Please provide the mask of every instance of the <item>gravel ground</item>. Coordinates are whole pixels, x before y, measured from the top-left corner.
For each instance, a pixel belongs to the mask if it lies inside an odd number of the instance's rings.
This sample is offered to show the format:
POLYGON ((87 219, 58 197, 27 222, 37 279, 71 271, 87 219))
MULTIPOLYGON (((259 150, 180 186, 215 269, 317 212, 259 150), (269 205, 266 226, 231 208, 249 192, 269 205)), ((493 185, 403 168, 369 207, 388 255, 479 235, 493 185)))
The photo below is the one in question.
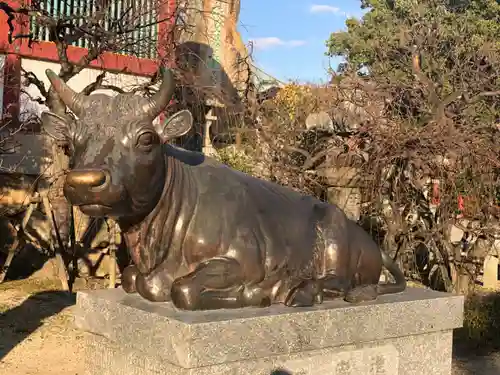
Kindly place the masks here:
POLYGON ((82 367, 83 350, 82 341, 83 333, 73 328, 71 311, 74 299, 56 291, 37 291, 37 283, 20 289, 16 285, 1 284, 0 298, 0 374, 21 375, 74 375, 83 374, 82 367))
MULTIPOLYGON (((0 374, 21 375, 83 375, 83 340, 84 334, 73 327, 72 314, 74 298, 57 291, 57 285, 31 280, 19 282, 9 282, 0 285, 0 374)), ((463 355, 453 360, 453 375, 500 375, 500 353, 495 353, 487 356, 463 355)))

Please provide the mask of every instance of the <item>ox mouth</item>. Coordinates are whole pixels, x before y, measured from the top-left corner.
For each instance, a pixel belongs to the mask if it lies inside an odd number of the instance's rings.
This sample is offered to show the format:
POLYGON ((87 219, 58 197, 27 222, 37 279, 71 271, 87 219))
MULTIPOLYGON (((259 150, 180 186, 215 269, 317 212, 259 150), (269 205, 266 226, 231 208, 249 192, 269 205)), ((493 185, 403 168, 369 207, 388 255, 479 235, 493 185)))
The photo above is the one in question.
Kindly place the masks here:
POLYGON ((78 206, 83 213, 89 216, 90 216, 96 217, 105 216, 110 212, 112 208, 110 206, 99 204, 84 204, 78 206))

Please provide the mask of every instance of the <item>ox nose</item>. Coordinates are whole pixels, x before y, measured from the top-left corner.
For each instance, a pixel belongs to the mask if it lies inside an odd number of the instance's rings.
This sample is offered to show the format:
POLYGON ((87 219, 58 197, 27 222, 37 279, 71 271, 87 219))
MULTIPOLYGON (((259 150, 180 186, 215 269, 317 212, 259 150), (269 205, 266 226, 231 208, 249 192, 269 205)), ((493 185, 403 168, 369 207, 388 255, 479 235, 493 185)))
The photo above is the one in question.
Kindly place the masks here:
POLYGON ((107 187, 110 181, 109 174, 102 170, 96 169, 87 169, 85 170, 74 170, 69 172, 66 177, 66 184, 74 188, 80 189, 101 190, 107 187))

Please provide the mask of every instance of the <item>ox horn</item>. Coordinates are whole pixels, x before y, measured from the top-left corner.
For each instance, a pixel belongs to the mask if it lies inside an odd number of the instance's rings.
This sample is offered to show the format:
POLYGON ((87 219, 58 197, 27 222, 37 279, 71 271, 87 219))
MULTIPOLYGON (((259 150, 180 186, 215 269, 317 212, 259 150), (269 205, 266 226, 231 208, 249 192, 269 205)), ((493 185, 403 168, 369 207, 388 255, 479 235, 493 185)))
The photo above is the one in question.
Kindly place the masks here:
POLYGON ((153 119, 157 117, 164 109, 168 104, 172 97, 175 87, 175 80, 172 71, 163 67, 161 67, 160 71, 162 75, 162 82, 157 93, 152 97, 150 98, 148 103, 143 106, 143 111, 148 117, 153 119))
POLYGON ((55 73, 51 70, 47 68, 46 74, 52 86, 57 93, 62 102, 73 112, 78 116, 83 112, 83 95, 74 91, 55 73))

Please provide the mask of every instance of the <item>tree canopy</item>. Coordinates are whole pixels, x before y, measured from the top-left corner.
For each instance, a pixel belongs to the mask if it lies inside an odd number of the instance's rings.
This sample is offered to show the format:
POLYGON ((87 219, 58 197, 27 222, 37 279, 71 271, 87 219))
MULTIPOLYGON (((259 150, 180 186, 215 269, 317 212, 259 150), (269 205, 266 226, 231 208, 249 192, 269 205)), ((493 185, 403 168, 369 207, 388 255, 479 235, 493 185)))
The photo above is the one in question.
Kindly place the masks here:
POLYGON ((347 31, 333 33, 327 42, 328 56, 343 56, 347 60, 337 68, 340 74, 350 71, 364 72, 373 79, 393 87, 392 91, 404 100, 405 108, 397 106, 407 119, 410 113, 421 124, 448 113, 448 117, 465 116, 469 121, 492 124, 500 122, 499 94, 500 86, 500 0, 362 0, 362 8, 368 10, 361 20, 351 18, 346 21, 347 31))
MULTIPOLYGON (((367 200, 378 217, 384 217, 387 230, 386 241, 388 249, 399 248, 400 239, 412 232, 406 243, 432 239, 426 246, 433 251, 440 264, 445 264, 448 259, 455 259, 445 267, 440 267, 440 271, 445 289, 451 290, 452 284, 459 290, 458 275, 470 275, 468 256, 457 257, 447 228, 463 215, 491 224, 491 208, 500 208, 500 81, 500 0, 361 0, 361 6, 366 12, 361 19, 348 18, 346 31, 332 33, 327 43, 327 56, 344 56, 345 62, 339 65, 337 79, 341 81, 354 76, 372 85, 373 101, 383 95, 384 107, 381 116, 364 126, 364 134, 372 141, 366 149, 367 161, 363 166, 365 174, 373 173, 372 187, 368 192, 367 200), (411 205, 418 206, 418 211, 430 221, 418 230, 398 212, 409 212, 411 205), (424 198, 422 192, 430 179, 434 179, 434 199, 424 198), (388 202, 391 209, 384 212, 381 202, 388 202), (430 208, 436 203, 436 211, 430 208), (448 269, 453 270, 448 277, 448 269)), ((498 233, 498 229, 484 229, 484 233, 498 233)))

